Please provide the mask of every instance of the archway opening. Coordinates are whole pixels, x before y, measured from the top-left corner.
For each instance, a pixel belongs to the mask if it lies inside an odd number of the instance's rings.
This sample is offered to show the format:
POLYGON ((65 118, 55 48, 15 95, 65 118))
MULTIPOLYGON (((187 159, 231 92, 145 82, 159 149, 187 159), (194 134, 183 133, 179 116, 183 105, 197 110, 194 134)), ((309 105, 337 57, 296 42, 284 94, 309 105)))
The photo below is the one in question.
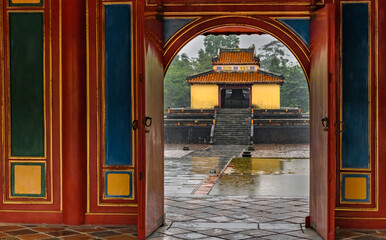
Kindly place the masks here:
MULTIPOLYGON (((258 144, 252 145, 246 144, 234 145, 230 147, 219 147, 212 141, 210 133, 208 138, 198 136, 202 129, 194 126, 204 126, 206 121, 211 130, 217 121, 214 115, 218 115, 222 109, 236 109, 247 108, 252 114, 249 119, 249 126, 263 126, 265 121, 271 125, 273 119, 260 118, 264 113, 279 114, 284 113, 284 118, 278 120, 275 124, 289 126, 295 122, 300 125, 309 127, 308 88, 307 76, 303 71, 305 66, 298 63, 299 57, 291 56, 292 60, 276 57, 274 61, 280 61, 271 65, 277 67, 284 63, 291 62, 291 67, 296 68, 302 76, 303 86, 306 90, 307 105, 304 112, 296 105, 281 107, 275 109, 261 108, 252 104, 252 85, 217 84, 217 105, 213 105, 213 116, 210 115, 209 108, 203 108, 192 107, 192 96, 182 104, 174 105, 170 101, 170 96, 166 96, 168 82, 176 79, 167 74, 178 70, 180 75, 184 68, 181 63, 185 61, 202 62, 203 56, 192 57, 186 54, 186 48, 179 48, 179 52, 174 59, 173 63, 167 65, 168 70, 165 77, 165 185, 166 209, 170 208, 175 209, 174 203, 181 204, 179 200, 175 201, 168 197, 174 196, 186 199, 192 195, 191 203, 201 196, 225 196, 233 195, 232 201, 241 203, 242 199, 255 207, 267 207, 254 204, 257 198, 273 196, 285 196, 280 194, 280 189, 272 194, 262 191, 257 191, 250 185, 261 184, 260 189, 265 189, 263 185, 270 182, 272 187, 276 184, 272 179, 262 182, 249 179, 243 182, 232 179, 232 174, 226 174, 240 167, 241 172, 236 170, 236 174, 240 180, 246 175, 252 176, 277 175, 297 175, 294 171, 299 167, 303 180, 294 182, 294 188, 307 188, 306 194, 297 192, 292 195, 297 203, 302 208, 304 216, 291 220, 297 223, 304 223, 304 218, 308 213, 307 205, 308 201, 308 185, 302 186, 298 184, 308 182, 309 169, 307 165, 309 160, 308 143, 303 144, 303 148, 290 147, 279 149, 272 149, 273 145, 267 144, 258 144), (248 145, 252 150, 252 156, 256 149, 261 152, 268 151, 268 155, 261 154, 255 159, 251 158, 249 162, 241 158, 242 166, 234 167, 240 163, 240 158, 234 157, 243 157, 243 153, 248 152, 248 145), (177 128, 181 129, 183 137, 178 138, 180 143, 168 144, 168 133, 177 134, 177 128), (284 120, 287 112, 301 117, 292 121, 284 120), (282 156, 269 154, 281 151, 282 156), (303 152, 301 156, 292 154, 299 151, 303 152), (249 186, 249 189, 239 190, 244 186, 249 186), (250 102, 243 105, 245 98, 250 102), (247 201, 249 195, 256 195, 247 201), (173 130, 166 128, 173 125, 173 130), (238 107, 231 107, 235 103, 238 107), (229 194, 232 190, 235 194, 229 194), (264 148, 255 147, 259 145, 264 148), (234 99, 239 101, 234 103, 234 99), (184 115, 189 117, 184 119, 184 115), (186 169, 190 173, 184 172, 186 169), (202 118, 198 117, 201 113, 202 118)), ((287 49, 273 38, 259 47, 253 46, 253 49, 261 49, 265 46, 269 50, 269 43, 276 44, 285 49, 285 54, 290 55, 291 51, 287 49)), ((185 215, 172 212, 172 219, 176 220, 180 218, 193 220, 185 215)), ((197 91, 202 93, 201 98, 206 98, 211 91, 204 87, 197 91)), ((220 36, 224 33, 221 27, 214 30, 210 29, 209 32, 220 36)), ((252 45, 241 45, 232 48, 242 50, 240 49, 252 48, 252 45)), ((171 93, 181 92, 181 88, 171 88, 171 93)), ((230 216, 221 216, 228 222, 230 216)), ((197 216, 206 212, 195 212, 197 216)), ((259 34, 267 34, 258 29, 259 34)), ((211 68, 216 72, 217 65, 211 68)), ((204 70, 201 65, 195 68, 204 70)), ((233 64, 230 68, 238 67, 233 64)), ((197 69, 191 67, 192 72, 197 69)), ((213 64, 213 55, 210 60, 213 64)), ((220 201, 227 202, 226 198, 220 201)), ((210 73, 204 72, 203 76, 210 73)), ((281 185, 279 180, 276 185, 281 185)), ((205 35, 197 38, 205 38, 205 35)), ((274 73, 264 70, 270 74, 274 73)), ((226 31, 230 31, 228 26, 226 31)), ((308 133, 303 134, 308 137, 308 133)), ((221 211, 221 207, 216 210, 221 211)), ((267 199, 266 203, 271 202, 267 199)), ((190 47, 196 50, 198 48, 190 47)), ((221 71, 227 71, 222 68, 221 71)), ((201 54, 205 53, 204 49, 201 54)))

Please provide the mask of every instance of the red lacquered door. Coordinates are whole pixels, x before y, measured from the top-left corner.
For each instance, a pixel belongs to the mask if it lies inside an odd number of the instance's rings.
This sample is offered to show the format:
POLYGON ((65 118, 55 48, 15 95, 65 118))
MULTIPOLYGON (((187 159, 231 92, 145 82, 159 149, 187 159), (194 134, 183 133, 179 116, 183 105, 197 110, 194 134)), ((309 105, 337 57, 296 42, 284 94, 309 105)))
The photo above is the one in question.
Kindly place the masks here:
POLYGON ((326 4, 326 6, 316 11, 311 15, 310 28, 310 48, 311 54, 310 77, 310 94, 311 106, 310 110, 311 124, 310 165, 310 214, 311 226, 325 239, 334 239, 335 211, 334 201, 335 197, 335 134, 333 125, 335 117, 335 33, 335 23, 334 6, 331 4, 326 4))

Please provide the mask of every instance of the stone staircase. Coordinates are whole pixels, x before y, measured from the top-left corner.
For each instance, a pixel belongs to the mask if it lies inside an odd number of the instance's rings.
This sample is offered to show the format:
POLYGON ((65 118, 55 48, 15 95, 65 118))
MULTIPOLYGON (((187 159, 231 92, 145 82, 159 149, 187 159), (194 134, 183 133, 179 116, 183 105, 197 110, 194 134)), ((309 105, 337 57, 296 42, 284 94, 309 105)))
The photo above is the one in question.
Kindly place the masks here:
POLYGON ((219 145, 245 145, 249 144, 250 139, 251 125, 251 109, 220 109, 217 114, 216 123, 214 133, 214 144, 219 145))

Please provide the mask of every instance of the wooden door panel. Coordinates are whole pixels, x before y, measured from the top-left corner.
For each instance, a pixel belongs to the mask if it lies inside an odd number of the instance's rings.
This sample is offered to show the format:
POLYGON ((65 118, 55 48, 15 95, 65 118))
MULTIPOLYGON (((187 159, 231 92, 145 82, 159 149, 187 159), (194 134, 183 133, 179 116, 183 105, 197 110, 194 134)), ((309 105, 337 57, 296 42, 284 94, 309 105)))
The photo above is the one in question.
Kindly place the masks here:
POLYGON ((328 155, 329 147, 329 136, 332 132, 332 126, 329 130, 323 128, 322 121, 323 118, 327 118, 334 114, 329 114, 329 100, 329 80, 332 80, 332 69, 329 60, 334 48, 334 42, 332 36, 333 24, 330 24, 333 9, 331 5, 327 4, 324 8, 318 10, 312 15, 310 27, 310 45, 311 57, 310 80, 310 93, 311 104, 310 112, 311 124, 310 165, 310 218, 312 227, 325 239, 333 239, 334 229, 330 227, 334 219, 334 208, 331 207, 330 200, 333 194, 333 188, 330 183, 331 179, 330 169, 332 158, 328 155))
POLYGON ((164 79, 163 56, 163 23, 159 20, 161 16, 153 16, 155 8, 149 7, 145 7, 145 15, 153 15, 146 18, 143 23, 144 35, 143 48, 144 54, 140 57, 143 64, 143 79, 140 88, 142 92, 142 106, 141 115, 139 119, 142 125, 139 130, 142 135, 142 144, 144 144, 144 153, 145 157, 140 165, 140 174, 144 177, 140 177, 140 189, 138 231, 138 238, 143 240, 163 224, 164 220, 164 155, 164 124, 163 101, 164 89, 163 84, 164 79))

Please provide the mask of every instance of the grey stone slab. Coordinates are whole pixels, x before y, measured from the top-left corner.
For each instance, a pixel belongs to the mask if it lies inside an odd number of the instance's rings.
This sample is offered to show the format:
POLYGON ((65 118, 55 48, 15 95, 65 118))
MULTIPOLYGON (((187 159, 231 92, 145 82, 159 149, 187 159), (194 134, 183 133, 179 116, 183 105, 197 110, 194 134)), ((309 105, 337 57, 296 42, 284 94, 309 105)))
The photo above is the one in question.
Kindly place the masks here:
POLYGON ((288 230, 299 230, 301 229, 299 224, 287 224, 269 223, 260 223, 259 226, 260 229, 263 230, 275 230, 279 229, 288 230))
POLYGON ((276 233, 263 230, 250 230, 246 231, 242 232, 242 233, 256 238, 259 237, 268 236, 273 234, 277 234, 276 233))
POLYGON ((251 216, 250 215, 242 214, 236 214, 232 216, 232 218, 239 219, 239 220, 244 219, 250 218, 251 216))
POLYGON ((229 222, 233 220, 233 219, 223 216, 216 216, 218 217, 214 217, 208 218, 209 221, 218 222, 229 222))
POLYGON ((207 235, 199 234, 201 233, 189 232, 191 233, 178 234, 174 236, 180 238, 185 239, 205 239, 209 237, 207 235))
POLYGON ((232 233, 234 234, 230 234, 221 236, 222 238, 230 240, 238 240, 247 239, 251 239, 252 237, 248 235, 240 233, 232 233))
POLYGON ((168 228, 170 226, 163 227, 157 230, 157 232, 160 232, 167 235, 173 235, 171 236, 178 234, 186 233, 190 231, 184 229, 173 227, 173 224, 172 227, 168 228))
POLYGON ((175 222, 173 225, 176 227, 191 229, 207 230, 216 228, 229 230, 238 229, 258 229, 258 224, 252 223, 248 223, 244 222, 240 223, 224 223, 204 222, 175 222))
POLYGON ((285 233, 287 235, 288 235, 301 238, 305 238, 318 240, 322 240, 322 239, 314 230, 310 229, 303 229, 304 232, 300 231, 293 231, 285 233))
POLYGON ((220 236, 233 233, 233 231, 226 230, 222 229, 212 229, 208 230, 204 230, 198 231, 197 232, 210 236, 220 236))
POLYGON ((171 236, 161 236, 157 237, 148 237, 148 239, 157 240, 180 240, 180 238, 178 238, 171 236))
POLYGON ((295 237, 283 234, 276 234, 272 235, 263 237, 263 239, 278 240, 293 240, 306 239, 308 238, 305 238, 295 237))

